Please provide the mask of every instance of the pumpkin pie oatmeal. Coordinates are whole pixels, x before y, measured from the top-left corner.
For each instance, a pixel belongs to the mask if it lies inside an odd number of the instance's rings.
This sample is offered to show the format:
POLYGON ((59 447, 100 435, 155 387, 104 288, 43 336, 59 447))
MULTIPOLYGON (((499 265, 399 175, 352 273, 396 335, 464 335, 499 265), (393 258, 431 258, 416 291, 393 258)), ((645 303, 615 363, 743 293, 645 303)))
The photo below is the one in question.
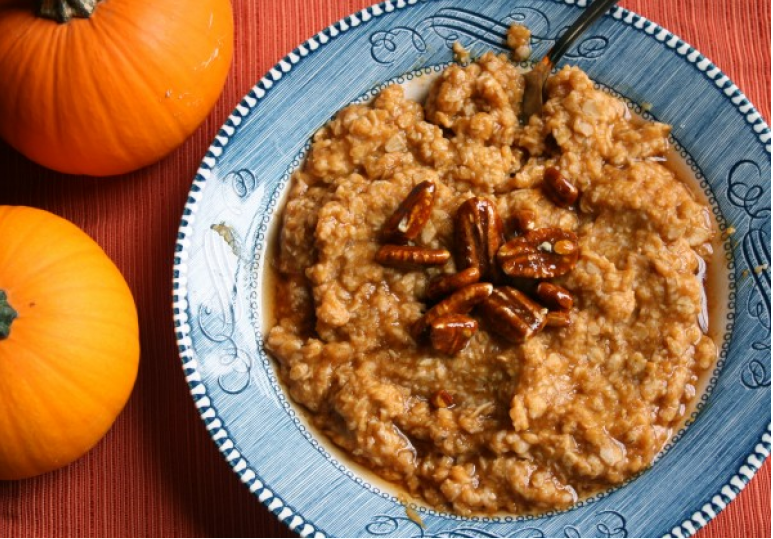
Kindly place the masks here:
POLYGON ((716 346, 700 327, 704 283, 698 271, 710 253, 714 229, 707 210, 665 165, 669 127, 632 118, 625 104, 599 90, 580 69, 568 66, 549 78, 543 114, 522 127, 518 121, 524 84, 521 72, 504 57, 489 52, 468 66, 451 65, 435 82, 424 104, 406 99, 400 86, 388 87, 370 103, 349 105, 315 135, 306 161, 295 175, 283 217, 277 260, 276 322, 266 343, 294 400, 309 410, 314 424, 355 459, 433 506, 460 514, 521 513, 566 508, 587 494, 624 481, 650 465, 695 396, 698 376, 715 362, 716 346))

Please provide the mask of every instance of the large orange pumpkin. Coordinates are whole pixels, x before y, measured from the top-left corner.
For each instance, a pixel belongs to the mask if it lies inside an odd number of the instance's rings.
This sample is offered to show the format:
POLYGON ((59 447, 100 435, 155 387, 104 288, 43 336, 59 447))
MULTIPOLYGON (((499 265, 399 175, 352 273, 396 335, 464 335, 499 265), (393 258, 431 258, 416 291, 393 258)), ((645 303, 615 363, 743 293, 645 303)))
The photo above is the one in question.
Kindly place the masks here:
POLYGON ((28 158, 49 168, 66 173, 105 176, 132 171, 159 160, 182 143, 206 117, 222 91, 233 53, 233 24, 230 0, 0 0, 0 136, 28 158))
POLYGON ((132 295, 120 272, 96 243, 72 223, 45 211, 24 207, 0 206, 0 376, 0 480, 30 477, 64 466, 84 454, 104 436, 126 403, 135 381, 139 358, 139 344, 137 315, 132 295))

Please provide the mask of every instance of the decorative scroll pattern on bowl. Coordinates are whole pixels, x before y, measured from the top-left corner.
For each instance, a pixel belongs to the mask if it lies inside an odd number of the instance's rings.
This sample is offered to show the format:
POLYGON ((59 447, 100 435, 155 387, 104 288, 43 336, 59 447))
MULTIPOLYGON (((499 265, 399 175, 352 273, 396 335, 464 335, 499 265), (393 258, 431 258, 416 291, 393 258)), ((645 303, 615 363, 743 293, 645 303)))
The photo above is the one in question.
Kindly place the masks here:
MULTIPOLYGON (((515 9, 502 20, 494 19, 464 8, 442 8, 436 13, 418 22, 415 27, 400 26, 374 32, 370 37, 372 59, 381 64, 389 65, 397 58, 406 54, 425 53, 428 49, 430 36, 437 36, 446 47, 450 48, 458 41, 465 45, 480 44, 489 49, 504 50, 508 28, 511 23, 518 23, 529 27, 532 33, 531 44, 533 50, 540 49, 544 53, 569 26, 565 26, 557 30, 551 27, 550 18, 543 10, 531 7, 520 7, 515 9)), ((583 38, 565 54, 566 58, 572 60, 584 59, 588 60, 602 57, 609 44, 609 39, 602 35, 591 35, 583 38)))
MULTIPOLYGON (((410 518, 400 516, 378 515, 373 517, 370 523, 365 526, 365 532, 370 535, 384 537, 388 536, 418 538, 472 538, 476 537, 491 538, 509 537, 514 538, 541 538, 548 537, 543 530, 535 526, 531 526, 518 529, 508 530, 506 536, 499 535, 483 528, 476 527, 474 523, 435 533, 421 525, 417 521, 410 518)), ((566 525, 563 529, 563 537, 569 538, 590 537, 616 538, 629 536, 626 527, 626 520, 618 511, 606 510, 596 513, 598 520, 593 530, 581 530, 573 525, 566 525)))

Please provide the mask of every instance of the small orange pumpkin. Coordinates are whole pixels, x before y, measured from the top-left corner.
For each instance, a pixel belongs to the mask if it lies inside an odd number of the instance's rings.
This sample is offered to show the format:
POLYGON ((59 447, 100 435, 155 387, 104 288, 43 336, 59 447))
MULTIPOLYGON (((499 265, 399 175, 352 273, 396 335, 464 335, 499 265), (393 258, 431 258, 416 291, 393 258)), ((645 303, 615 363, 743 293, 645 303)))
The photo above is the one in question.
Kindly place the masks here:
POLYGON ((0 206, 0 400, 0 480, 31 477, 66 465, 83 455, 105 435, 128 400, 136 378, 139 359, 138 319, 132 295, 121 273, 97 244, 72 223, 45 211, 26 207, 0 206))
POLYGON ((159 160, 185 141, 207 116, 222 91, 231 62, 233 49, 233 21, 230 0, 0 0, 0 137, 30 159, 46 167, 65 173, 104 176, 129 172, 159 160))

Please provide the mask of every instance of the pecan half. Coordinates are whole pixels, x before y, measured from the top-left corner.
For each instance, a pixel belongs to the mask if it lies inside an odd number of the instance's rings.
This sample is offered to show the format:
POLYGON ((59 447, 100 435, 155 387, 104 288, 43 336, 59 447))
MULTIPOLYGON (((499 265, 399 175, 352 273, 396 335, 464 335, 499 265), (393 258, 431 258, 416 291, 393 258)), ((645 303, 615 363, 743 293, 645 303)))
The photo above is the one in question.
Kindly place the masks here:
POLYGON ((412 327, 412 334, 415 340, 419 341, 423 338, 427 330, 434 320, 442 316, 449 314, 466 314, 470 312, 475 305, 479 304, 491 294, 494 288, 492 284, 488 283, 475 283, 459 289, 450 296, 437 304, 425 313, 412 327))
POLYGON ((477 331, 478 327, 478 323, 475 319, 463 314, 447 314, 434 319, 430 324, 430 340, 432 347, 436 350, 449 355, 455 355, 466 347, 471 338, 477 331))
POLYGON ((527 232, 522 236, 512 239, 499 249, 497 256, 503 272, 509 276, 536 279, 543 279, 556 277, 566 274, 574 268, 579 258, 579 247, 577 243, 577 237, 573 232, 555 228, 543 228, 527 232), (554 249, 558 243, 560 248, 554 249))
POLYGON ((436 188, 433 181, 424 181, 414 187, 405 199, 385 223, 382 230, 383 241, 394 243, 406 243, 418 236, 431 214, 436 188))
POLYGON ((382 265, 399 268, 407 269, 445 264, 450 258, 450 252, 444 249, 432 249, 421 247, 394 245, 383 245, 376 254, 375 260, 382 265))
POLYGON ((555 167, 551 167, 545 170, 543 181, 543 187, 546 195, 559 207, 568 207, 573 205, 577 200, 579 193, 577 187, 573 184, 555 167))
POLYGON ((565 310, 570 310, 573 306, 574 302, 572 294, 564 288, 555 284, 547 282, 542 282, 537 286, 536 293, 540 299, 549 309, 558 311, 565 310))
POLYGON ((493 202, 485 198, 473 197, 464 202, 457 211, 455 224, 456 266, 461 270, 473 267, 479 268, 481 279, 489 281, 497 279, 499 272, 495 260, 496 254, 503 241, 503 225, 493 202))
POLYGON ((546 325, 552 327, 566 327, 572 324, 571 311, 549 311, 546 316, 546 325))
POLYGON ((504 338, 515 343, 520 343, 543 329, 546 323, 547 309, 543 307, 515 288, 505 286, 496 288, 489 297, 484 300, 481 306, 482 314, 492 330, 504 338))
POLYGON ((448 391, 441 389, 434 393, 430 401, 436 408, 449 408, 454 406, 454 400, 452 395, 448 391))
POLYGON ((480 271, 478 267, 471 267, 454 274, 443 274, 433 279, 429 284, 427 291, 427 298, 433 302, 454 291, 479 281, 480 277, 480 271))

